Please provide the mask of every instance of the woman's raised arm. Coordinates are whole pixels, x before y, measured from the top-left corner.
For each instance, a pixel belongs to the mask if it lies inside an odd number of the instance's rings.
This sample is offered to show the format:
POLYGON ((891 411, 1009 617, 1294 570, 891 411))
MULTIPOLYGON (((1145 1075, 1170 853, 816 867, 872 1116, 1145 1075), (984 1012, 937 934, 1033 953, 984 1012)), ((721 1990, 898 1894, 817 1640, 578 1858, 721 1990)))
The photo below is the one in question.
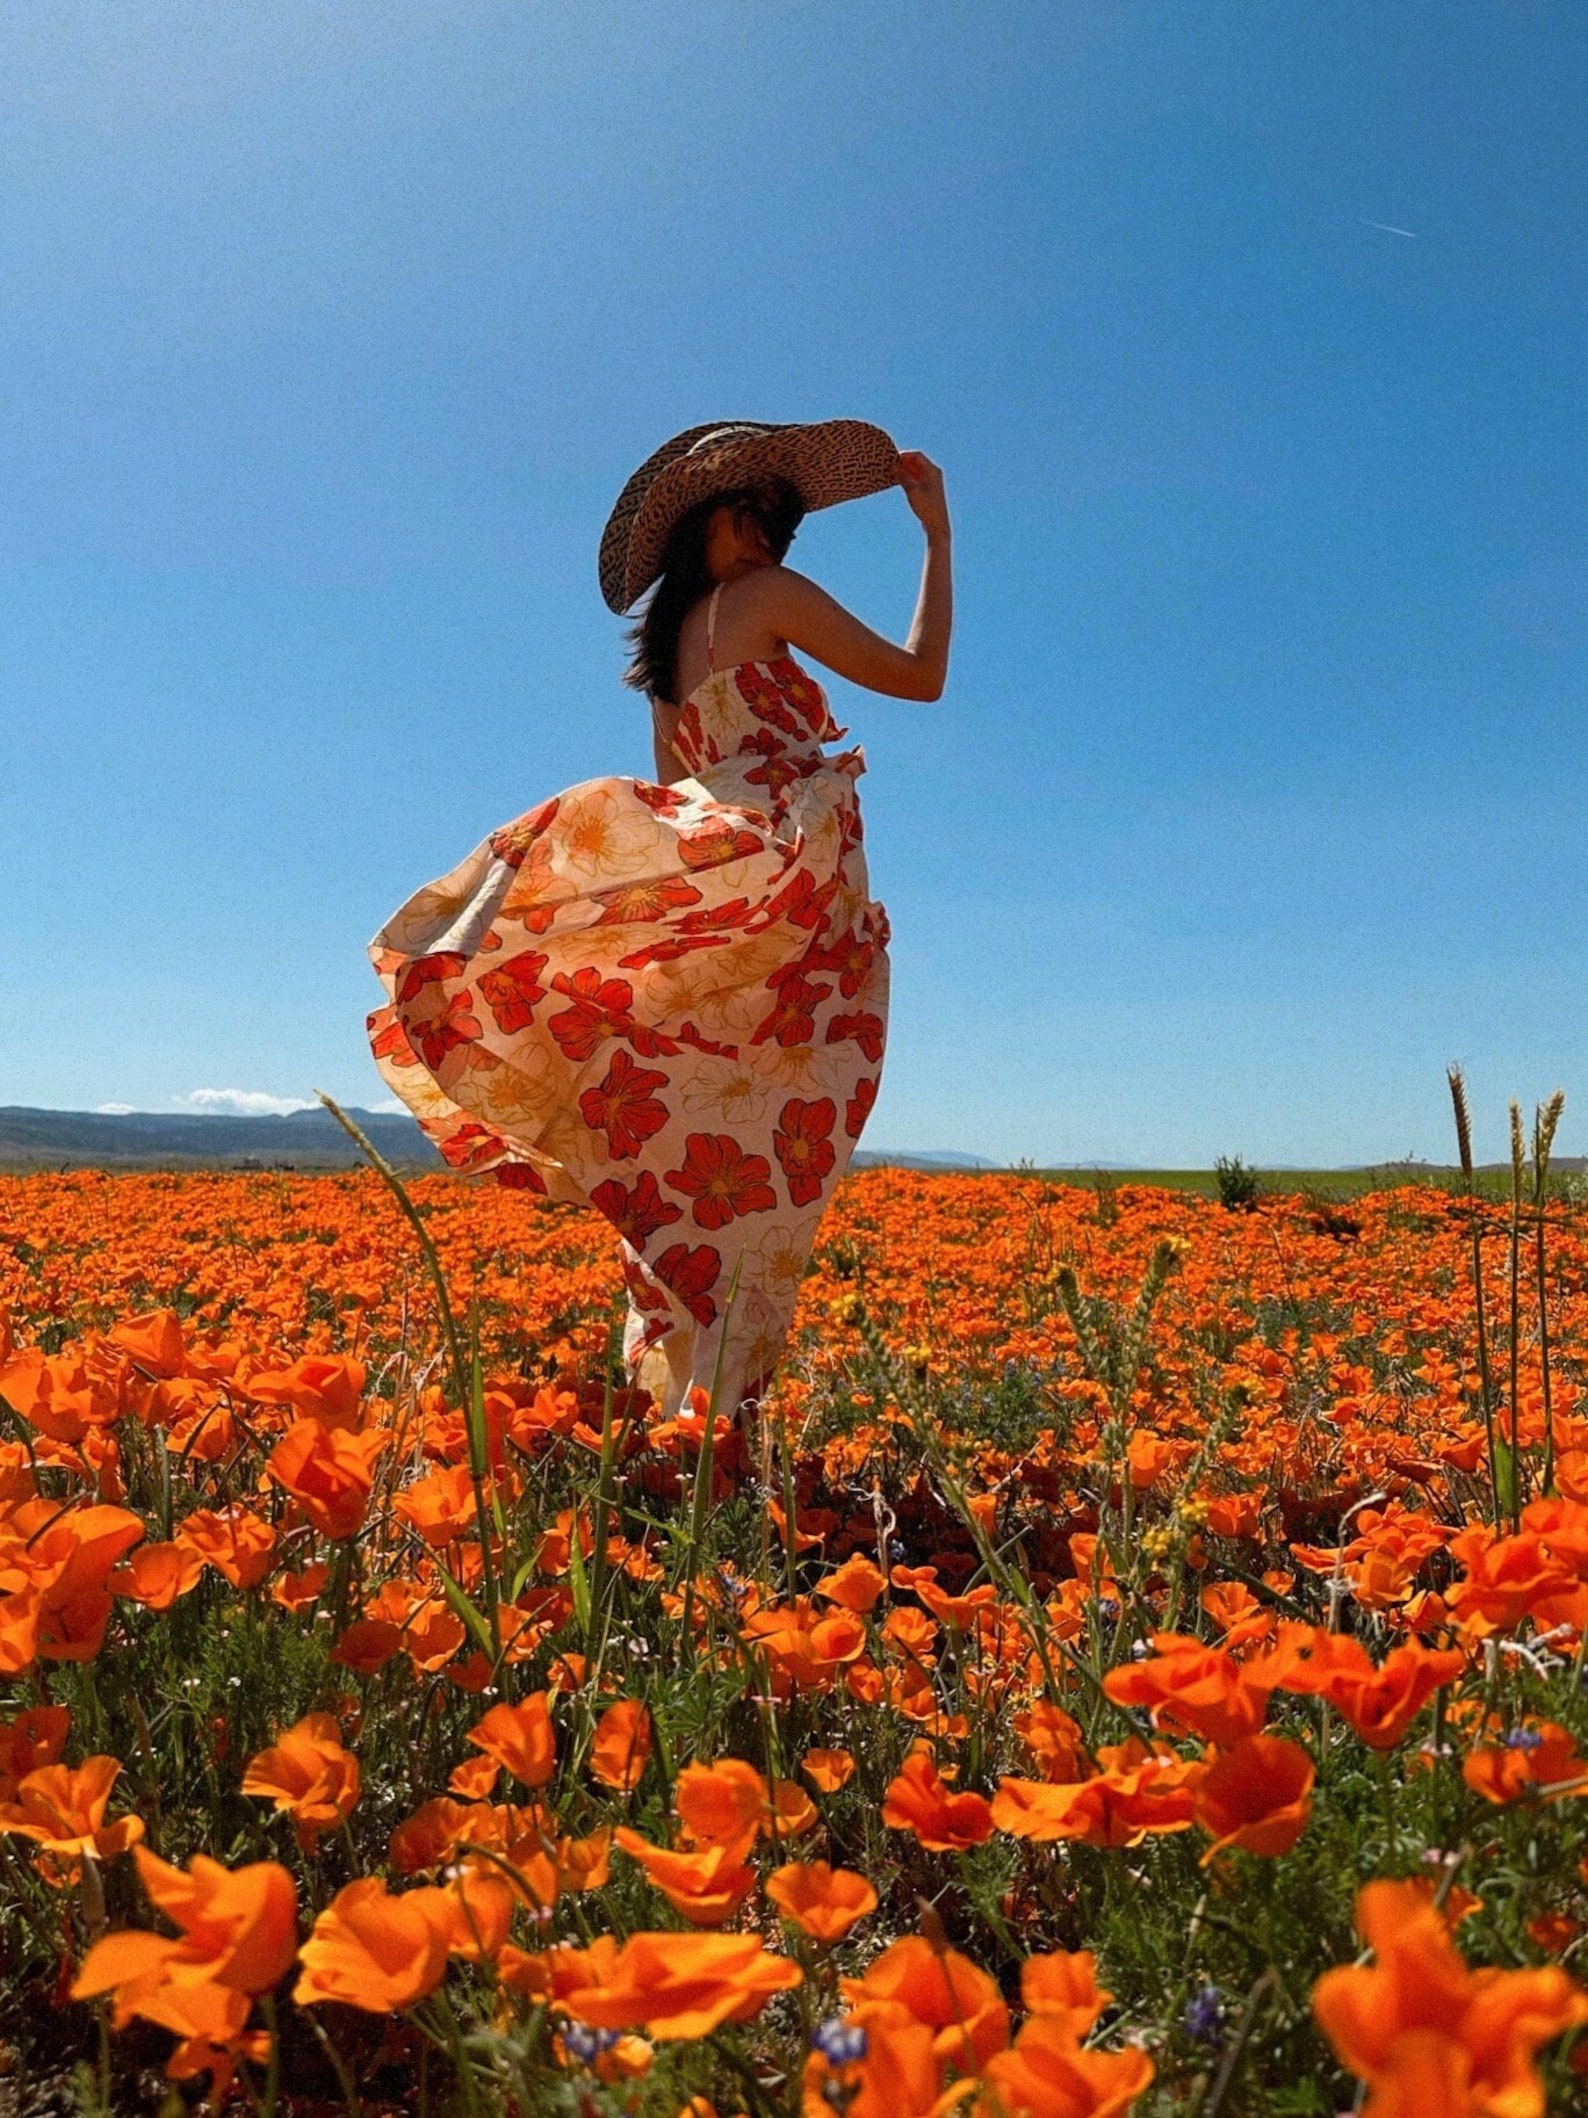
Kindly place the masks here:
POLYGON ((770 569, 755 583, 765 596, 764 617, 783 639, 847 680, 886 695, 929 702, 940 697, 945 684, 952 622, 951 534, 941 471, 917 451, 900 455, 901 481, 910 505, 926 532, 927 544, 916 611, 907 641, 902 647, 872 630, 807 577, 785 568, 770 569))

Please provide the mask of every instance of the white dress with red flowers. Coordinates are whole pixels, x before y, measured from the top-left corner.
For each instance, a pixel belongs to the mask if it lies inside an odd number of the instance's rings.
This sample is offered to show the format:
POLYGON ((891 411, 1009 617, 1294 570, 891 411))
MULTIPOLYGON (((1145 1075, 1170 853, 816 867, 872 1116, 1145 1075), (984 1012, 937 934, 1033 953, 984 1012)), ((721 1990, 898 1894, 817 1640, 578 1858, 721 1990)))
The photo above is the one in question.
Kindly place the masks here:
POLYGON ((720 1406, 727 1410, 765 1385, 786 1340, 816 1226, 860 1135, 877 1090, 888 1011, 887 917, 869 893, 855 780, 865 767, 858 748, 827 756, 820 745, 841 737, 820 687, 788 657, 714 670, 682 706, 674 747, 690 777, 668 787, 629 778, 595 778, 551 799, 495 832, 449 875, 411 897, 369 946, 389 999, 368 1021, 379 1070, 453 1167, 558 1200, 590 1201, 618 1228, 630 1305, 623 1351, 632 1375, 673 1411, 693 1384, 711 1389, 721 1346, 720 1406))

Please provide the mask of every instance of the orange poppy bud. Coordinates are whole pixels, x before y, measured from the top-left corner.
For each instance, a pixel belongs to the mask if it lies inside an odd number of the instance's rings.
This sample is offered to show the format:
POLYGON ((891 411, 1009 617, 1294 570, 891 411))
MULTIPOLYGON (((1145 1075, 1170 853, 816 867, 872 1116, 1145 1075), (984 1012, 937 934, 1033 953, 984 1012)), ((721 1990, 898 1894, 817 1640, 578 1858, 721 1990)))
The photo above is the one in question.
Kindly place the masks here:
POLYGON ((1061 2014, 1069 2019, 1078 2037, 1085 2036, 1115 1996, 1097 1985, 1097 1961, 1092 1951, 1043 1953, 1027 1959, 1021 1974, 1021 1996, 1030 2015, 1061 2014))

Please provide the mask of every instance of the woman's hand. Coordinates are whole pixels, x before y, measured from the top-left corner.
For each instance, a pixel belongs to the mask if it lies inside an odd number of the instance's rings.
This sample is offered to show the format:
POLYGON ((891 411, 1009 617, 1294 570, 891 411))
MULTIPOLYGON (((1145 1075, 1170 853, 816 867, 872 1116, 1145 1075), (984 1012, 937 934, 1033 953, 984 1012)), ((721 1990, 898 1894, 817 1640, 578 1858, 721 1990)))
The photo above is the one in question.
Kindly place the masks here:
POLYGON ((901 451, 899 457, 899 480, 909 505, 930 538, 945 538, 950 530, 942 470, 923 453, 916 451, 901 451))

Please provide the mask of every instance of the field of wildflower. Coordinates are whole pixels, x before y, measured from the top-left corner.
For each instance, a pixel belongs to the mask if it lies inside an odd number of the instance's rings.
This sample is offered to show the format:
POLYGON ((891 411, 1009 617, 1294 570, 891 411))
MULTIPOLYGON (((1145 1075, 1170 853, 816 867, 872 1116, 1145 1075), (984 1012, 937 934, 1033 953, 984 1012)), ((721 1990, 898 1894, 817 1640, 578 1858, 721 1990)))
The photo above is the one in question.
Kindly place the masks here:
POLYGON ((744 1426, 697 1400, 673 1420, 621 1386, 611 1234, 595 1216, 444 1177, 76 1174, 0 1177, 0 2113, 229 2111, 676 2118, 1104 2118, 1104 2114, 1528 2114, 1588 2108, 1588 1710, 1588 1212, 1547 1181, 1548 1109, 1502 1197, 1424 1183, 1344 1201, 1261 1194, 1238 1207, 1150 1186, 868 1170, 843 1185, 803 1284, 801 1322, 774 1397, 744 1426))

